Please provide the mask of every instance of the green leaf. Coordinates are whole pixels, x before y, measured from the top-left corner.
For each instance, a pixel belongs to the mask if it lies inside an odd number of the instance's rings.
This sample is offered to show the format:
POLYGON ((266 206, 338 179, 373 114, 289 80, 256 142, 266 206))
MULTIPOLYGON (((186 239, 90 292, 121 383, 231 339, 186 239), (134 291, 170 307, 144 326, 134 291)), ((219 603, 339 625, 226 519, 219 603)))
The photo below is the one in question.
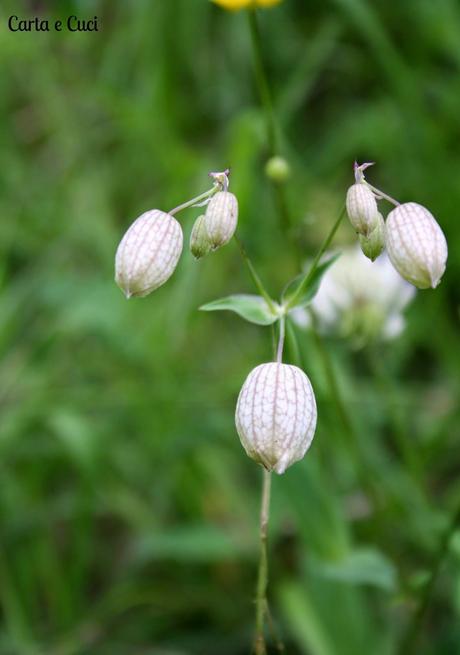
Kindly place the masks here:
POLYGON ((251 544, 247 544, 243 539, 230 534, 218 528, 201 524, 192 524, 169 529, 165 531, 149 533, 139 537, 132 553, 137 561, 160 560, 172 560, 180 562, 190 562, 203 563, 216 562, 244 556, 251 553, 251 544))
POLYGON ((362 548, 350 552, 346 557, 335 562, 319 562, 316 571, 321 575, 328 578, 349 583, 355 585, 369 585, 381 588, 387 591, 394 591, 397 584, 397 577, 395 568, 391 561, 386 558, 382 553, 377 550, 369 548, 362 548))
POLYGON ((245 294, 236 294, 220 299, 211 302, 201 306, 199 310, 206 311, 219 311, 224 310, 233 311, 249 322, 260 325, 269 325, 278 320, 278 316, 272 313, 266 302, 261 296, 245 294))
POLYGON ((307 652, 313 655, 337 655, 338 651, 334 647, 332 636, 324 624, 313 599, 309 594, 306 588, 297 582, 292 582, 282 585, 279 596, 279 602, 284 615, 285 615, 289 630, 295 639, 302 648, 302 652, 307 652))
MULTIPOLYGON (((307 285, 304 289, 291 308, 306 307, 313 299, 319 290, 322 279, 324 275, 330 267, 339 257, 341 253, 337 253, 319 265, 309 280, 307 285)), ((298 276, 291 281, 285 288, 282 295, 282 303, 289 304, 297 293, 300 287, 306 282, 310 275, 310 270, 298 276)))

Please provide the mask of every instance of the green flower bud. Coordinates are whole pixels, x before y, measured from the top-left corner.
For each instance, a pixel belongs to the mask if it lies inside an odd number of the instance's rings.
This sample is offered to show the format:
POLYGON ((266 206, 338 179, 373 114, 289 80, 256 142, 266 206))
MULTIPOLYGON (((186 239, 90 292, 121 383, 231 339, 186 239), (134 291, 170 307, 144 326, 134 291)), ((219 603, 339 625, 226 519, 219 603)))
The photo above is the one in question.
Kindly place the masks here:
POLYGON ((197 259, 199 259, 207 255, 211 250, 211 245, 205 223, 205 215, 201 215, 196 220, 193 227, 190 238, 190 249, 193 256, 197 259))
POLYGON ((373 261, 382 253, 385 245, 385 223, 382 214, 378 213, 378 221, 377 225, 368 236, 359 235, 359 240, 362 252, 367 257, 373 261))
POLYGON ((291 170, 288 162, 283 158, 279 156, 274 156, 269 159, 266 163, 265 168, 265 173, 269 179, 276 183, 282 183, 286 181, 290 176, 291 170))

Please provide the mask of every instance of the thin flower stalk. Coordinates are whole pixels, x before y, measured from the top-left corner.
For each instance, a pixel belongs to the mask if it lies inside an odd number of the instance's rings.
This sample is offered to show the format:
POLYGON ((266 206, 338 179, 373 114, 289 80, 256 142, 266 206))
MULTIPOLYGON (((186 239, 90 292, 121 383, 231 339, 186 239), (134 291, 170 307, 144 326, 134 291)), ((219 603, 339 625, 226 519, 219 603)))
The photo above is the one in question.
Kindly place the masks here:
MULTIPOLYGON (((262 50, 262 41, 257 18, 257 11, 254 7, 247 10, 249 27, 251 38, 253 56, 254 72, 259 95, 265 118, 267 142, 269 152, 271 159, 279 154, 279 130, 274 107, 271 90, 264 64, 262 50)), ((282 184, 273 183, 272 185, 278 212, 281 230, 290 239, 290 231, 292 227, 292 223, 290 215, 284 187, 282 184)), ((295 246, 296 254, 298 254, 298 246, 291 238, 291 243, 295 246)))
POLYGON ((200 202, 204 204, 218 192, 223 190, 224 188, 222 184, 216 181, 212 188, 205 192, 185 202, 171 210, 168 213, 173 216, 182 211, 190 207, 196 206, 200 206, 200 202))
POLYGON ((239 251, 242 258, 249 271, 251 277, 257 290, 265 300, 270 310, 274 313, 276 313, 276 307, 274 303, 262 282, 260 277, 257 272, 239 236, 235 232, 234 238, 238 246, 239 251))
POLYGON ((285 310, 295 307, 297 301, 308 287, 311 282, 320 263, 322 257, 330 245, 345 215, 346 209, 344 205, 336 221, 317 253, 310 268, 308 275, 304 279, 302 283, 290 300, 285 310))
MULTIPOLYGON (((267 651, 264 633, 265 618, 269 616, 269 607, 267 598, 268 576, 268 557, 267 550, 271 487, 271 472, 263 467, 263 477, 260 516, 260 553, 257 586, 256 603, 256 635, 254 649, 256 655, 265 655, 267 651)), ((279 321, 279 336, 278 343, 274 350, 275 358, 278 363, 282 363, 285 335, 285 318, 281 317, 279 321)))
POLYGON ((260 550, 258 574, 256 598, 256 633, 254 647, 255 655, 266 655, 267 651, 264 630, 267 605, 268 569, 268 557, 267 552, 268 530, 270 505, 271 483, 271 472, 263 468, 263 478, 260 517, 260 550))
POLYGON ((460 526, 460 507, 458 507, 452 517, 452 519, 440 541, 439 548, 433 560, 428 579, 418 603, 412 619, 409 623, 401 641, 398 651, 398 655, 412 655, 418 652, 418 640, 425 616, 428 610, 439 575, 447 556, 450 543, 453 536, 460 526))

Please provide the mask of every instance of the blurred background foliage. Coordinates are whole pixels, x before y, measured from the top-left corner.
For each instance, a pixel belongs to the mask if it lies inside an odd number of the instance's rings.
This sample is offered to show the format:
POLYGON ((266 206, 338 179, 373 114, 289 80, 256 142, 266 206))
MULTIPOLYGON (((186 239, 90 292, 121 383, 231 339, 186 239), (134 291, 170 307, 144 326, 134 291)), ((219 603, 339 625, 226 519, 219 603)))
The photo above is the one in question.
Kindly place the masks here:
MULTIPOLYGON (((233 244, 197 264, 186 251, 172 280, 145 300, 126 301, 113 282, 114 249, 134 217, 155 206, 166 210, 208 188, 207 171, 232 166, 232 188, 240 202, 240 233, 270 290, 277 295, 296 270, 295 257, 279 227, 272 192, 263 172, 267 154, 264 125, 252 73, 251 45, 245 13, 228 13, 204 0, 2 1, 0 16, 0 352, 1 655, 236 655, 248 653, 252 636, 260 471, 243 453, 234 428, 234 406, 240 386, 252 367, 271 358, 270 331, 247 324, 231 313, 198 313, 198 305, 228 293, 254 291, 233 244), (23 18, 99 17, 99 33, 10 33, 6 19, 13 13, 23 18)), ((452 516, 460 502, 458 294, 460 229, 460 8, 457 0, 286 0, 279 7, 259 13, 264 55, 284 136, 282 151, 294 169, 287 190, 302 256, 311 257, 335 220, 350 182, 353 159, 378 162, 368 179, 402 201, 415 200, 431 208, 446 233, 451 256, 440 288, 419 293, 407 312, 408 328, 396 342, 355 351, 345 339, 317 340, 310 332, 300 336, 301 359, 317 393, 319 420, 315 441, 305 460, 274 481, 270 544, 272 613, 289 655, 393 654, 418 602, 452 516), (343 403, 334 402, 327 362, 332 365, 343 403)), ((447 556, 432 592, 417 653, 438 655, 460 653, 460 531, 446 544, 447 556)), ((187 239, 198 209, 181 215, 187 239)), ((343 225, 337 243, 354 241, 350 225, 343 225)))

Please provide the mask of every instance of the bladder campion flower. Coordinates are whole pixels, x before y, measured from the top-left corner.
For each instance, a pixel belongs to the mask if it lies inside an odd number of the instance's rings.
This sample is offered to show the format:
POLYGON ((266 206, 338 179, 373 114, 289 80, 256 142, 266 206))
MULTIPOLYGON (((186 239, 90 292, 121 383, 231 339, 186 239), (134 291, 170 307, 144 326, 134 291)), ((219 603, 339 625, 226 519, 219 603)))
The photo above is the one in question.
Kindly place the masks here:
POLYGON ((386 246, 391 262, 402 277, 420 289, 434 288, 438 285, 445 270, 448 252, 446 239, 440 227, 432 215, 425 207, 413 202, 409 202, 400 205, 391 211, 387 218, 386 227, 386 246))
POLYGON ((239 10, 244 8, 265 7, 270 7, 279 4, 283 0, 213 0, 211 1, 225 9, 232 10, 239 10))
POLYGON ((446 267, 448 252, 447 242, 442 230, 428 209, 414 202, 409 202, 402 204, 384 192, 365 181, 364 170, 373 165, 369 162, 359 165, 354 163, 355 184, 348 190, 346 204, 351 223, 359 235, 361 247, 365 255, 373 260, 379 255, 385 244, 391 263, 404 279, 420 289, 435 288, 439 283, 446 267), (396 206, 389 214, 385 223, 377 210, 377 200, 385 199, 396 206))
POLYGON ((311 384, 305 373, 295 366, 274 362, 257 366, 248 376, 239 395, 236 411, 236 426, 241 442, 249 457, 262 464, 268 470, 282 474, 291 465, 302 458, 311 444, 316 426, 317 414, 315 398, 311 384))
POLYGON ((227 191, 220 191, 212 197, 207 206, 203 223, 203 227, 207 235, 211 249, 214 250, 224 245, 230 241, 234 234, 237 226, 238 214, 238 203, 235 195, 227 191))
POLYGON ((156 209, 144 213, 136 219, 125 234, 117 249, 115 263, 115 281, 125 294, 127 298, 134 296, 144 297, 165 283, 175 270, 182 251, 183 241, 183 234, 181 226, 174 217, 165 212, 156 209))
POLYGON ((378 226, 379 219, 379 215, 376 198, 372 191, 362 182, 357 182, 348 189, 346 200, 347 213, 353 227, 358 234, 368 237, 373 230, 378 226))

